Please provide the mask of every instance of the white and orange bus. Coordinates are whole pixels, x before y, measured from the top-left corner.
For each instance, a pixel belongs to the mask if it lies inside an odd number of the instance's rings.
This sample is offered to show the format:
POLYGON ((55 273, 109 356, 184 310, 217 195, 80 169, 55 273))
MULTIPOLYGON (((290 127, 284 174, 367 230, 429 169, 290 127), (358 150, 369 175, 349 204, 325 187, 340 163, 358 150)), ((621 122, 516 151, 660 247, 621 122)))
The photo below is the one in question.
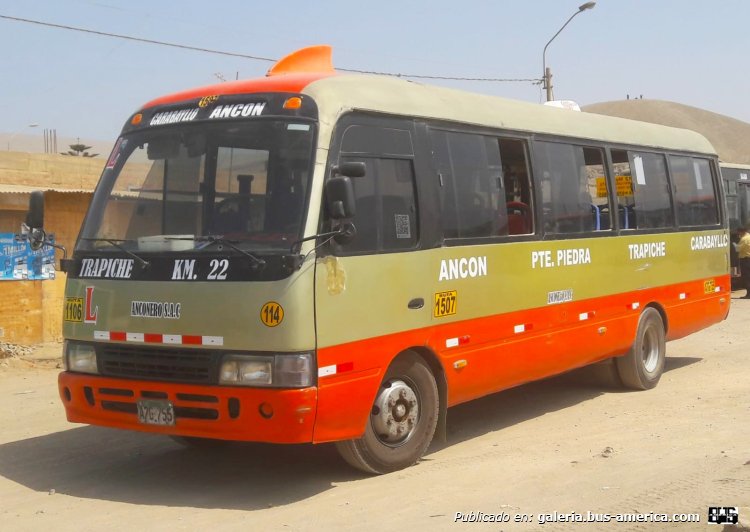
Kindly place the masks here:
MULTIPOLYGON (((283 58, 263 79, 223 83, 149 101, 128 119, 103 172, 73 254, 68 261, 64 324, 66 370, 59 377, 60 393, 69 421, 166 434, 190 445, 213 439, 286 443, 335 442, 346 461, 369 473, 386 473, 417 462, 444 425, 449 406, 612 357, 624 386, 643 390, 657 385, 664 367, 665 341, 686 336, 725 318, 730 308, 728 235, 717 156, 705 137, 690 131, 444 89, 388 77, 338 74, 331 68, 329 47, 312 47, 283 58)), ((31 225, 42 226, 39 209, 31 209, 31 225)))

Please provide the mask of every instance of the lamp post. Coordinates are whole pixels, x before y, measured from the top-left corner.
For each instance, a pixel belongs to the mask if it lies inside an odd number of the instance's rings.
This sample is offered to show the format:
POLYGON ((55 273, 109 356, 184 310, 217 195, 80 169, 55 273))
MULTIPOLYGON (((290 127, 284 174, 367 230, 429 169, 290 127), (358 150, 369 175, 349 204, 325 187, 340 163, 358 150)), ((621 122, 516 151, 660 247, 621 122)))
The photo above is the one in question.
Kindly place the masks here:
POLYGON ((551 78, 552 78, 551 71, 546 65, 546 52, 549 45, 562 31, 571 21, 575 16, 586 10, 594 8, 597 2, 590 1, 579 6, 578 10, 572 15, 546 44, 543 51, 543 86, 546 90, 546 100, 549 101, 553 100, 551 78))
MULTIPOLYGON (((25 128, 21 128, 12 133, 8 139, 7 144, 7 151, 10 151, 11 146, 11 142, 14 137, 21 132, 25 128)), ((31 123, 33 124, 29 124, 25 127, 31 128, 38 127, 39 124, 35 123, 31 123)))

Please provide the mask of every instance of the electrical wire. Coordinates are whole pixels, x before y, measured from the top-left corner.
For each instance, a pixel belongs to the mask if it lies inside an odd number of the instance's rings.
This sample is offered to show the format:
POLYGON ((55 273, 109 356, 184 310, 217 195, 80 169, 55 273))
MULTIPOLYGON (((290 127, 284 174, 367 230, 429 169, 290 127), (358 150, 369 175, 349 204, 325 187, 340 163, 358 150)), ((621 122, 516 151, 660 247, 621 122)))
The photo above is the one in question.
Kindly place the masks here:
MULTIPOLYGON (((136 37, 47 22, 5 15, 0 14, 1 19, 84 33, 144 43, 212 54, 275 63, 277 59, 233 52, 224 51, 137 37, 136 37)), ((335 68, 340 71, 365 74, 372 74, 403 78, 461 81, 490 82, 520 82, 539 83, 543 80, 536 78, 496 78, 443 76, 395 73, 344 68, 335 68)))

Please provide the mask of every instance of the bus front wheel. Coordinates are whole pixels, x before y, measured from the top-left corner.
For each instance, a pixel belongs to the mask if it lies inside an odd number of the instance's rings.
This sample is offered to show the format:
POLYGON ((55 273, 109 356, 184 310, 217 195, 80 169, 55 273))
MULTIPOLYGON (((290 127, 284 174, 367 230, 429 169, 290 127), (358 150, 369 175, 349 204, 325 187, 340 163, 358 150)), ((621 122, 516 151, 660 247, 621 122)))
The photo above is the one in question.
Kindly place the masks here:
POLYGON ((437 427, 439 408, 439 396, 435 378, 426 363, 416 353, 406 352, 391 364, 380 386, 369 416, 364 435, 359 439, 337 442, 336 446, 343 459, 354 467, 368 473, 380 474, 392 472, 409 466, 417 462, 428 448, 437 427))
POLYGON ((617 370, 623 385, 631 389, 642 390, 654 388, 660 379, 664 369, 666 348, 664 324, 660 313, 652 307, 647 307, 639 318, 635 341, 628 353, 615 359, 617 370))

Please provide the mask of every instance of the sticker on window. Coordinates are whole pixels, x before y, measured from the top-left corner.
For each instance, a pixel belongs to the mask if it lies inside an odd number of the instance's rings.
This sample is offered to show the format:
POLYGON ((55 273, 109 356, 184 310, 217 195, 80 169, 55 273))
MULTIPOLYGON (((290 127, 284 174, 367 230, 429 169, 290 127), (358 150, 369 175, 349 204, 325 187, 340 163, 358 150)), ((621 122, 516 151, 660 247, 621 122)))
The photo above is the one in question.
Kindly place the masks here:
POLYGON ((395 223, 396 235, 398 239, 410 239, 411 237, 410 218, 408 214, 394 214, 395 223))
POLYGON ((703 190, 703 186, 701 173, 700 164, 698 161, 693 161, 694 172, 695 176, 695 181, 697 190, 703 190))
POLYGON ((636 182, 640 185, 646 185, 646 180, 642 157, 637 155, 633 157, 635 169, 636 178, 636 182))
POLYGON ((121 150, 125 145, 124 139, 121 136, 117 141, 109 158, 106 165, 105 169, 113 169, 115 166, 120 156, 121 150))

